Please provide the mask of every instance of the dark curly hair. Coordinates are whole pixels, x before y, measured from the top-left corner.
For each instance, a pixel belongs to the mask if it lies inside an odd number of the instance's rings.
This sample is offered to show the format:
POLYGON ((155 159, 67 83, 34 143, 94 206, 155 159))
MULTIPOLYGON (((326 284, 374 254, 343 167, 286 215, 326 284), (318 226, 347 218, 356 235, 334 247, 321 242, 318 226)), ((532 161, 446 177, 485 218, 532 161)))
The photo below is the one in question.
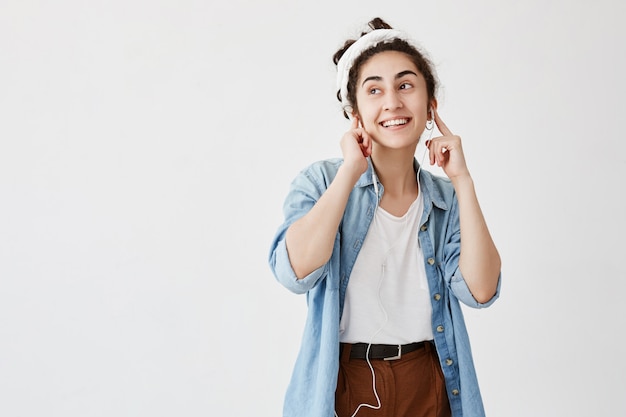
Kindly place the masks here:
MULTIPOLYGON (((404 53, 408 56, 425 79, 429 103, 434 99, 438 83, 433 70, 433 65, 427 57, 413 46, 404 40, 400 39, 394 39, 390 41, 381 42, 374 46, 364 51, 360 56, 355 59, 354 63, 349 72, 348 85, 347 83, 348 98, 353 107, 353 111, 358 112, 356 97, 356 83, 360 74, 361 67, 372 57, 380 52, 389 51, 396 51, 404 53)), ((380 18, 376 17, 367 24, 372 30, 383 29, 393 29, 390 25, 380 18)), ((340 59, 351 45, 357 41, 354 39, 349 39, 344 44, 333 56, 333 61, 336 66, 340 59)), ((341 103, 341 94, 338 90, 337 97, 341 103)), ((349 118, 344 108, 344 117, 349 118)), ((366 34, 370 32, 362 32, 360 37, 366 34)))

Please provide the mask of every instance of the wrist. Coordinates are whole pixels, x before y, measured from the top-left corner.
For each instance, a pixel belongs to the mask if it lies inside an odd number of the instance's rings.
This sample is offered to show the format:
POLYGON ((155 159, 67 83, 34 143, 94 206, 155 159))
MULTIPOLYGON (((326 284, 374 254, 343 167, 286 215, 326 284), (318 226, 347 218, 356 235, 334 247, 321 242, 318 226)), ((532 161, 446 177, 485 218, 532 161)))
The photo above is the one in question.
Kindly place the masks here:
POLYGON ((462 174, 454 176, 455 177, 450 177, 450 181, 451 181, 455 189, 458 191, 459 188, 468 187, 472 187, 473 189, 473 180, 469 172, 462 174))
POLYGON ((363 173, 367 169, 367 165, 364 171, 362 166, 358 166, 361 164, 352 163, 346 161, 339 167, 338 171, 337 176, 345 177, 354 185, 363 173))

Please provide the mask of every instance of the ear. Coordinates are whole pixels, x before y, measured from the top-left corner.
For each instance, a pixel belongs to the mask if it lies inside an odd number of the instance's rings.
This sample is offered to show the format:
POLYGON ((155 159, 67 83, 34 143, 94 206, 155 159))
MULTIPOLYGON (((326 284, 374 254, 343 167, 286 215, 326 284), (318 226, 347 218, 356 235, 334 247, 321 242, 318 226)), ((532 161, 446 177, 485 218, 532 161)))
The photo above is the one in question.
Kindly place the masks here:
POLYGON ((428 114, 428 120, 434 120, 434 113, 437 109, 437 107, 438 103, 436 98, 433 98, 430 103, 428 114))

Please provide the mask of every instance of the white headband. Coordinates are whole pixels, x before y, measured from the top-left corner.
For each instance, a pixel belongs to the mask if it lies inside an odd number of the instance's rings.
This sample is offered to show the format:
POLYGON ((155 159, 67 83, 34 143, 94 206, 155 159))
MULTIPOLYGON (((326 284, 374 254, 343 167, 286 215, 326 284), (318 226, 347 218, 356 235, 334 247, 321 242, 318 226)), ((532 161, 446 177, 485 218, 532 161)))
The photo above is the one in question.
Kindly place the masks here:
POLYGON ((366 50, 382 42, 398 38, 411 43, 410 39, 404 32, 393 29, 376 29, 364 35, 354 42, 344 53, 337 64, 337 88, 340 92, 342 106, 350 118, 352 116, 351 111, 347 111, 347 107, 352 107, 352 104, 348 98, 348 93, 347 84, 348 86, 349 73, 356 59, 366 50))

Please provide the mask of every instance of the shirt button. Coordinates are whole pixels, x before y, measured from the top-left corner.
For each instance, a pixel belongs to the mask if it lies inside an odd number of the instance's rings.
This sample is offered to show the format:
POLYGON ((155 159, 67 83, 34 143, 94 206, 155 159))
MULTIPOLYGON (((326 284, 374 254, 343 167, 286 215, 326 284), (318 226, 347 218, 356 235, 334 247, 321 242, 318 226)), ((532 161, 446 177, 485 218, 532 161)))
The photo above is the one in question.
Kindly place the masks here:
POLYGON ((426 225, 422 225, 420 229, 422 232, 427 230, 427 226, 426 225))
POLYGON ((444 327, 442 325, 438 325, 440 326, 437 326, 436 330, 437 332, 442 333, 444 331, 444 327))
POLYGON ((455 396, 459 395, 459 390, 455 389, 453 391, 452 389, 452 394, 455 396))
POLYGON ((451 366, 453 364, 453 360, 448 358, 445 362, 447 366, 451 366))
POLYGON ((435 261, 433 258, 428 258, 427 262, 428 262, 429 265, 434 265, 435 261))
POLYGON ((439 301, 441 299, 441 295, 438 293, 436 294, 435 294, 433 298, 437 301, 439 301))

